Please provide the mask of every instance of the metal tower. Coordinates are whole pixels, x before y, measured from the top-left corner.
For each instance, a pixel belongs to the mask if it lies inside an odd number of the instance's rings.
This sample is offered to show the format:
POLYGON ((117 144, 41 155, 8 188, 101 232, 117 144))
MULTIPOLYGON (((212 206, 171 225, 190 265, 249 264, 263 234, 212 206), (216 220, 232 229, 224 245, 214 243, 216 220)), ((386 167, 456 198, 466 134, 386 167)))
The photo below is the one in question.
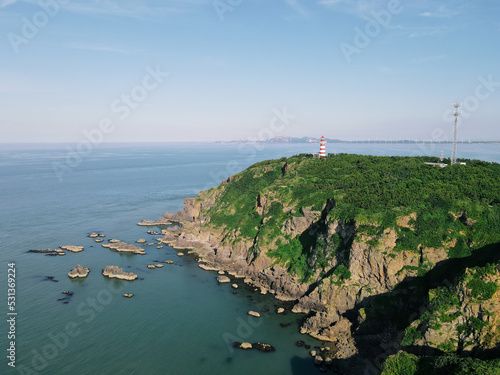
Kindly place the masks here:
POLYGON ((454 136, 453 146, 452 150, 451 163, 453 165, 457 163, 457 139, 458 123, 458 119, 461 114, 461 109, 462 103, 460 103, 460 104, 456 102, 457 103, 452 103, 452 104, 455 109, 453 113, 454 117, 455 115, 454 136))

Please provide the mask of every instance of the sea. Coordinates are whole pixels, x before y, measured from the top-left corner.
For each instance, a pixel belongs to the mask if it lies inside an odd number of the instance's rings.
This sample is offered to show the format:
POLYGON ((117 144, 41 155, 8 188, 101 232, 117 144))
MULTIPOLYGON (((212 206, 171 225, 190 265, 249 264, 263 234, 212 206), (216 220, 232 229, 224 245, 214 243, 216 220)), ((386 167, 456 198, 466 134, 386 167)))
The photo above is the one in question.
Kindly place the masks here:
MULTIPOLYGON (((0 144, 0 292, 0 311, 3 317, 0 327, 0 374, 84 375, 91 374, 217 374, 318 374, 308 349, 295 345, 300 339, 312 348, 324 344, 298 332, 303 316, 290 313, 290 305, 261 294, 239 280, 233 280, 240 287, 234 290, 230 284, 217 284, 217 273, 201 270, 191 255, 180 256, 170 247, 143 246, 147 255, 122 254, 104 248, 88 236, 91 232, 104 233, 106 237, 134 244, 141 237, 154 244, 159 236, 147 234, 147 230, 160 229, 136 226, 142 219, 155 220, 167 212, 182 210, 183 198, 196 196, 200 191, 217 185, 229 176, 259 161, 319 151, 317 144, 105 144, 89 149, 77 149, 78 145, 20 144, 0 144), (109 280, 101 275, 102 268, 113 264, 140 276, 136 281, 109 280), (56 257, 27 252, 32 249, 58 248, 63 245, 84 246, 84 251, 56 257), (234 341, 271 344, 276 352, 243 351, 232 348, 234 341), (66 274, 78 264, 90 268, 87 279, 72 280, 66 274), (151 270, 146 267, 155 261, 174 260, 174 264, 151 270), (260 311, 261 318, 248 317, 248 310, 260 311), (284 315, 275 314, 278 307, 287 309, 284 315), (134 298, 124 298, 123 293, 134 293, 134 298)), ((442 150, 449 156, 452 145, 433 144, 328 144, 327 152, 378 155, 439 155, 442 150)), ((500 144, 458 144, 459 157, 500 162, 500 144)))

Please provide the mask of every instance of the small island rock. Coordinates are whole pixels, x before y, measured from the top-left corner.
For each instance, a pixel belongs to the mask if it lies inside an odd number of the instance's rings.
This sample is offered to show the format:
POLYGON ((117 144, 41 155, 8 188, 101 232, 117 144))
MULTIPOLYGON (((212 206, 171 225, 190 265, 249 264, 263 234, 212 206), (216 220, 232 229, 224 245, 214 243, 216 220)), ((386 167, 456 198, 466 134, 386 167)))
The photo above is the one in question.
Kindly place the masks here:
POLYGON ((75 268, 68 273, 68 276, 73 279, 74 278, 83 278, 87 277, 89 273, 89 269, 80 265, 77 265, 75 268))
POLYGON ((248 315, 255 317, 261 317, 260 313, 254 311, 250 311, 249 310, 248 315))
POLYGON ((138 278, 137 274, 124 272, 122 268, 120 268, 117 266, 107 266, 103 269, 102 274, 105 276, 111 278, 118 278, 116 279, 126 280, 130 281, 135 280, 138 278))
POLYGON ((65 246, 60 246, 59 245, 60 249, 76 253, 84 250, 84 247, 82 246, 77 246, 63 245, 65 246))

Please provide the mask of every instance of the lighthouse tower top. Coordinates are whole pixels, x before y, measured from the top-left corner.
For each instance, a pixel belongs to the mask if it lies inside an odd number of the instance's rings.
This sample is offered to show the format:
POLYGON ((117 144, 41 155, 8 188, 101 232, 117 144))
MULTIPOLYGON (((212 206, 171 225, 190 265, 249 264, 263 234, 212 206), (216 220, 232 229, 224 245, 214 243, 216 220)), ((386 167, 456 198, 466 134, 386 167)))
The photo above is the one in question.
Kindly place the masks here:
POLYGON ((320 142, 320 149, 319 158, 326 158, 326 141, 324 136, 322 136, 320 142))

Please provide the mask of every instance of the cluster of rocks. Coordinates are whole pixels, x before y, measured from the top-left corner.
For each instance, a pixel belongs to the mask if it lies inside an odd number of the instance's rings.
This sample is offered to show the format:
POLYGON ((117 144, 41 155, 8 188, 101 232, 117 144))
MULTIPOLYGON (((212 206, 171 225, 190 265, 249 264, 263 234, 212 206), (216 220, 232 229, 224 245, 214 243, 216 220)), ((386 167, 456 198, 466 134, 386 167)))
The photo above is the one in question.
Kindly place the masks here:
POLYGON ((101 233, 96 233, 95 232, 91 233, 88 237, 94 239, 98 237, 103 238, 105 237, 105 235, 101 233))
POLYGON ((162 268, 165 266, 162 264, 151 264, 147 265, 148 270, 149 269, 162 268))
POLYGON ((35 249, 33 250, 29 250, 28 253, 42 253, 46 255, 47 256, 62 256, 66 255, 65 251, 64 251, 60 249, 35 249))
POLYGON ((145 255, 145 250, 140 247, 120 241, 121 240, 111 239, 108 244, 103 244, 102 247, 117 251, 118 252, 132 253, 133 254, 145 255))
POLYGON ((77 265, 75 268, 68 273, 68 276, 73 279, 76 278, 86 278, 88 275, 90 271, 87 267, 84 267, 80 265, 77 265))
POLYGON ((312 350, 311 349, 310 354, 314 359, 314 363, 316 366, 320 366, 320 368, 331 366, 333 362, 332 358, 332 354, 330 351, 330 347, 322 347, 324 348, 319 348, 319 350, 312 350))
POLYGON ((61 298, 58 299, 58 301, 63 301, 63 304, 68 304, 70 299, 71 299, 71 296, 73 296, 73 292, 68 291, 64 291, 61 293, 65 295, 65 296, 61 298))
POLYGON ((122 268, 120 268, 117 266, 107 266, 102 270, 102 274, 107 277, 111 278, 115 278, 123 280, 127 280, 130 281, 135 280, 139 277, 138 276, 137 274, 124 272, 122 268))
POLYGON ((239 349, 245 350, 249 350, 254 349, 263 352, 273 352, 277 350, 272 346, 268 344, 262 343, 254 343, 242 342, 244 343, 238 342, 234 342, 233 347, 239 349))
POLYGON ((131 293, 126 293, 122 295, 127 298, 131 298, 135 295, 131 293))

